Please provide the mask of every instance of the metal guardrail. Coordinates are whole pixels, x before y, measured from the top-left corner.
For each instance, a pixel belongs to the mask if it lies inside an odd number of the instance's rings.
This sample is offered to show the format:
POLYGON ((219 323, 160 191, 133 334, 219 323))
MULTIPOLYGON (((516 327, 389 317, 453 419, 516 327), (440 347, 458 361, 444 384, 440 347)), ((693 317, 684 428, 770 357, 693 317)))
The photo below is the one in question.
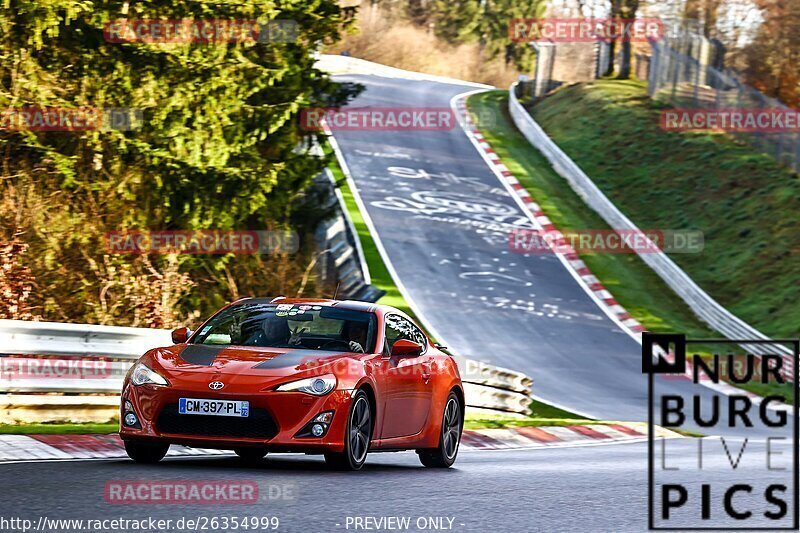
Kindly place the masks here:
POLYGON ((6 354, 58 355, 73 356, 103 356, 113 358, 136 359, 150 348, 172 344, 170 331, 166 330, 81 324, 20 321, 0 319, 0 350, 6 354))
POLYGON ((463 379, 472 383, 503 390, 521 393, 530 394, 533 384, 533 379, 522 373, 499 367, 494 366, 480 361, 470 359, 460 356, 453 356, 458 366, 463 379))
POLYGON ((530 411, 533 379, 522 373, 459 356, 454 356, 464 385, 465 400, 468 407, 528 415, 530 411))
POLYGON ((463 382, 464 392, 468 409, 474 408, 505 412, 515 414, 522 414, 526 415, 530 414, 530 405, 532 400, 529 394, 526 394, 495 389, 468 382, 463 382))
MULTIPOLYGON (((0 356, 0 394, 56 393, 61 394, 73 393, 118 395, 125 375, 134 361, 149 349, 172 344, 170 330, 102 326, 94 325, 0 320, 0 349, 5 356, 0 356), (47 359, 54 369, 65 368, 77 359, 87 367, 76 375, 67 377, 39 376, 18 372, 19 365, 31 360, 25 356, 52 356, 47 359)), ((532 378, 520 373, 468 359, 456 357, 465 386, 467 406, 528 415, 531 401, 532 378)), ((49 401, 42 401, 42 409, 51 404, 53 396, 39 396, 49 401)), ((33 405, 29 399, 25 401, 27 406, 33 405)))
MULTIPOLYGON (((565 154, 530 115, 517 99, 514 84, 509 91, 509 112, 516 126, 529 142, 545 156, 559 175, 563 177, 584 202, 605 220, 611 228, 617 229, 639 231, 636 225, 621 212, 570 157, 565 154)), ((734 315, 704 291, 666 254, 662 252, 655 253, 636 250, 639 256, 692 310, 699 318, 730 339, 769 340, 767 336, 734 315)), ((753 353, 766 353, 791 356, 791 350, 781 346, 757 344, 742 347, 753 353)))

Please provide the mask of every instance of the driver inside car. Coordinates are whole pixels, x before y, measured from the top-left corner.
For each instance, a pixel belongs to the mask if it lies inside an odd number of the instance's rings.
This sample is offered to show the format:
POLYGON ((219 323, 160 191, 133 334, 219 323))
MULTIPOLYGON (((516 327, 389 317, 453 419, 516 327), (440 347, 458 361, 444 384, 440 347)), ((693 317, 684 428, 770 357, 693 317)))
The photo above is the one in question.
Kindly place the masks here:
POLYGON ((255 344, 273 347, 294 347, 299 345, 299 335, 294 335, 290 328, 286 318, 270 315, 263 321, 260 334, 261 339, 255 344))
POLYGON ((366 344, 367 330, 367 324, 363 324, 355 322, 347 322, 347 330, 343 333, 343 337, 348 344, 351 351, 358 353, 365 353, 364 345, 366 344))

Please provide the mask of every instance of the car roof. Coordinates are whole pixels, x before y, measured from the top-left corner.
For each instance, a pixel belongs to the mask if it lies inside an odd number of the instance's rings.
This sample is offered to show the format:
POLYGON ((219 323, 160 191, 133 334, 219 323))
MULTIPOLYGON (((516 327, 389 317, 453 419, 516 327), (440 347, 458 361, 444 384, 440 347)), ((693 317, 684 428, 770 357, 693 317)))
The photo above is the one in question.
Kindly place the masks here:
POLYGON ((300 305, 306 304, 327 306, 351 310, 366 312, 380 312, 384 314, 389 312, 406 314, 390 306, 376 304, 376 303, 352 300, 343 300, 308 298, 290 298, 279 296, 272 298, 267 297, 243 298, 236 301, 231 305, 244 302, 267 303, 300 305))
POLYGON ((382 316, 389 314, 398 314, 410 320, 420 328, 426 336, 425 329, 406 313, 394 307, 375 303, 353 300, 343 300, 308 298, 289 298, 282 296, 272 298, 266 297, 254 297, 242 298, 231 303, 230 306, 245 302, 301 305, 306 304, 326 306, 357 311, 376 313, 382 316))

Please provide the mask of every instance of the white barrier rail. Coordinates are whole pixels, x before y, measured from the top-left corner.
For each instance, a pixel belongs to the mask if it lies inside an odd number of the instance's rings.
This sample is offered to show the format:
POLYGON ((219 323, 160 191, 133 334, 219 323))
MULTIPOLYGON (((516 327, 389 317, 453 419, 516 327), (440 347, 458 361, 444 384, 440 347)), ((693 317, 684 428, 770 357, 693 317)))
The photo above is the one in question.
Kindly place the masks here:
POLYGON ((172 344, 170 331, 166 330, 79 324, 19 321, 15 320, 0 320, 0 352, 7 354, 58 355, 71 356, 100 356, 135 359, 151 348, 172 344))
MULTIPOLYGON (((0 320, 0 352, 8 357, 0 356, 0 396, 26 397, 25 406, 30 407, 36 404, 36 393, 49 393, 64 394, 75 393, 117 395, 120 391, 125 374, 136 359, 151 348, 172 345, 170 331, 153 329, 74 324, 0 320), (51 357, 39 359, 25 358, 26 355, 51 357)), ((526 375, 473 360, 456 357, 465 385, 467 406, 528 415, 533 381, 526 375)), ((46 409, 52 402, 53 396, 37 396, 42 399, 40 409, 46 409)))
MULTIPOLYGON (((545 156, 559 175, 564 178, 585 203, 604 219, 611 228, 617 229, 639 231, 638 227, 622 213, 570 157, 563 152, 519 102, 515 93, 516 83, 509 89, 509 112, 516 126, 531 144, 545 156)), ((637 250, 639 256, 691 309, 702 320, 729 339, 746 340, 770 340, 767 336, 734 315, 705 292, 665 253, 647 253, 637 250)), ((790 356, 792 351, 782 345, 752 344, 742 346, 746 350, 755 353, 766 353, 790 356)))

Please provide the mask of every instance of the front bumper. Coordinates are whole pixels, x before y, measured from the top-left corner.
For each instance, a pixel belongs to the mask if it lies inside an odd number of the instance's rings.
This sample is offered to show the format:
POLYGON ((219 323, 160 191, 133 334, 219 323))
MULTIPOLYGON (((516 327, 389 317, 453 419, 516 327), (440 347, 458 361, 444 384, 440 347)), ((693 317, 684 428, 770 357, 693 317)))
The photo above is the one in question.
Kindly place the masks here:
POLYGON ((228 449, 248 447, 258 447, 273 451, 316 453, 341 452, 344 448, 344 434, 352 395, 350 390, 337 390, 320 397, 300 392, 284 392, 249 390, 233 387, 223 392, 203 391, 193 387, 163 387, 151 385, 135 386, 127 383, 122 391, 120 416, 123 421, 125 400, 131 403, 142 428, 128 427, 121 421, 120 437, 124 440, 147 440, 214 449, 228 449), (180 398, 212 399, 249 401, 251 415, 241 418, 203 415, 182 415, 177 413, 177 405, 180 398), (313 418, 325 411, 335 411, 326 433, 321 438, 297 436, 313 418))

